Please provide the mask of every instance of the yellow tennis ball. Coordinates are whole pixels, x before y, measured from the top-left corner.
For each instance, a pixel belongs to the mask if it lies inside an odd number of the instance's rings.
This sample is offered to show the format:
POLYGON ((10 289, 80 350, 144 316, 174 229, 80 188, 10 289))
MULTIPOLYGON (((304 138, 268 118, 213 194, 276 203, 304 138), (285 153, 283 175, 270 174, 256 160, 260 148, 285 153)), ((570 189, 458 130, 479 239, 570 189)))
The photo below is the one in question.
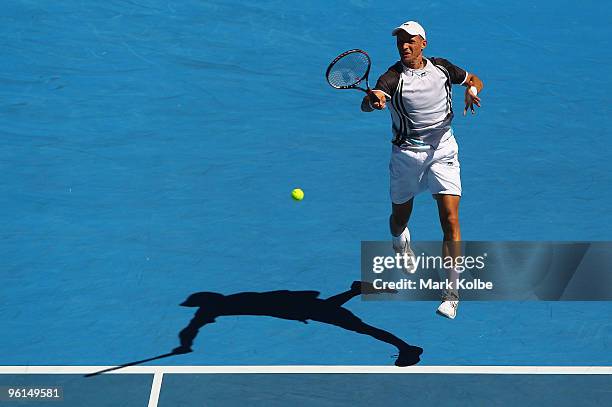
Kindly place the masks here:
POLYGON ((301 189, 297 188, 292 190, 291 195, 294 200, 301 201, 304 197, 304 193, 301 189))

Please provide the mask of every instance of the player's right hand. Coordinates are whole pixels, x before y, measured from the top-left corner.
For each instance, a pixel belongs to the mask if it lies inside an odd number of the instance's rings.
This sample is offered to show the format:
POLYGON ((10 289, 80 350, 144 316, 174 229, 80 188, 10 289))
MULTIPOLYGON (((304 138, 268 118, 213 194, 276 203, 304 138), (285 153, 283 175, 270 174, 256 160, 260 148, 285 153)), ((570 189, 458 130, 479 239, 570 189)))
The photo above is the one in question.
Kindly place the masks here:
POLYGON ((386 104, 386 98, 383 92, 375 90, 373 90, 368 93, 368 95, 371 107, 377 110, 381 110, 385 108, 386 104))

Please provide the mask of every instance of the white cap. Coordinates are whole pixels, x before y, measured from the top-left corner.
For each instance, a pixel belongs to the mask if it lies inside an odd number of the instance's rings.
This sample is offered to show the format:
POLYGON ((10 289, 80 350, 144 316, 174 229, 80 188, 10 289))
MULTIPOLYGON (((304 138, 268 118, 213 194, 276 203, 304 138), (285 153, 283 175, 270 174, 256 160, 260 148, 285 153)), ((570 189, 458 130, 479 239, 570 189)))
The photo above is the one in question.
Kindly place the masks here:
POLYGON ((426 40, 426 36, 424 28, 416 21, 407 21, 392 31, 392 35, 395 36, 397 35, 399 31, 403 31, 411 35, 419 35, 426 40))

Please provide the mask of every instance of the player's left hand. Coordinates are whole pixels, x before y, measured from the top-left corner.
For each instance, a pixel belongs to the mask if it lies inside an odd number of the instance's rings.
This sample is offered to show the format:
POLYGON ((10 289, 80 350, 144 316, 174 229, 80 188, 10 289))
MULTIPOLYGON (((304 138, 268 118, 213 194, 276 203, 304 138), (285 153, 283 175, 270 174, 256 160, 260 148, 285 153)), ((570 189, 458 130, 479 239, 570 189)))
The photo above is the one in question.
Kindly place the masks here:
POLYGON ((475 110, 474 105, 481 107, 480 100, 481 100, 479 96, 475 95, 471 92, 469 87, 467 87, 465 93, 465 106, 463 114, 464 116, 467 114, 468 108, 469 108, 473 116, 475 114, 475 110))

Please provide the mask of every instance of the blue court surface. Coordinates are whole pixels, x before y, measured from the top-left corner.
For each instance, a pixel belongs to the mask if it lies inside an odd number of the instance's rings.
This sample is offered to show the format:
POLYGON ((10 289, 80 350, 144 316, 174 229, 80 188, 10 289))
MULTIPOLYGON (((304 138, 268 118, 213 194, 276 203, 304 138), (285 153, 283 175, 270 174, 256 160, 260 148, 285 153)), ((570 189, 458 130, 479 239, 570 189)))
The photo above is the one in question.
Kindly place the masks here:
MULTIPOLYGON (((429 33, 426 55, 443 57, 484 79, 483 106, 475 116, 462 117, 463 88, 455 87, 453 128, 460 147, 462 180, 461 225, 463 240, 498 241, 612 241, 610 145, 607 123, 612 113, 609 39, 611 6, 606 2, 539 1, 535 2, 475 1, 409 3, 364 0, 291 2, 134 0, 85 1, 7 0, 1 18, 0 125, 0 391, 12 386, 62 386, 64 406, 331 405, 380 403, 427 405, 449 400, 458 405, 610 405, 612 401, 612 302, 462 301, 455 321, 435 315, 436 302, 349 300, 343 307, 372 327, 424 349, 418 366, 393 367, 397 349, 383 341, 342 327, 328 317, 311 320, 279 312, 235 312, 207 322, 193 342, 193 353, 169 355, 197 310, 179 305, 197 291, 248 298, 274 292, 296 299, 343 295, 360 276, 360 242, 389 240, 388 160, 391 148, 389 112, 361 113, 359 107, 363 93, 331 89, 323 77, 330 60, 351 47, 367 50, 372 59, 372 82, 398 59, 391 29, 409 19, 419 20, 429 33), (305 190, 303 202, 290 199, 292 188, 305 190), (125 365, 130 365, 88 378, 83 375, 125 365)), ((434 201, 425 194, 417 197, 410 225, 413 241, 442 239, 434 201)), ((0 405, 37 405, 37 401, 0 398, 0 405)))

